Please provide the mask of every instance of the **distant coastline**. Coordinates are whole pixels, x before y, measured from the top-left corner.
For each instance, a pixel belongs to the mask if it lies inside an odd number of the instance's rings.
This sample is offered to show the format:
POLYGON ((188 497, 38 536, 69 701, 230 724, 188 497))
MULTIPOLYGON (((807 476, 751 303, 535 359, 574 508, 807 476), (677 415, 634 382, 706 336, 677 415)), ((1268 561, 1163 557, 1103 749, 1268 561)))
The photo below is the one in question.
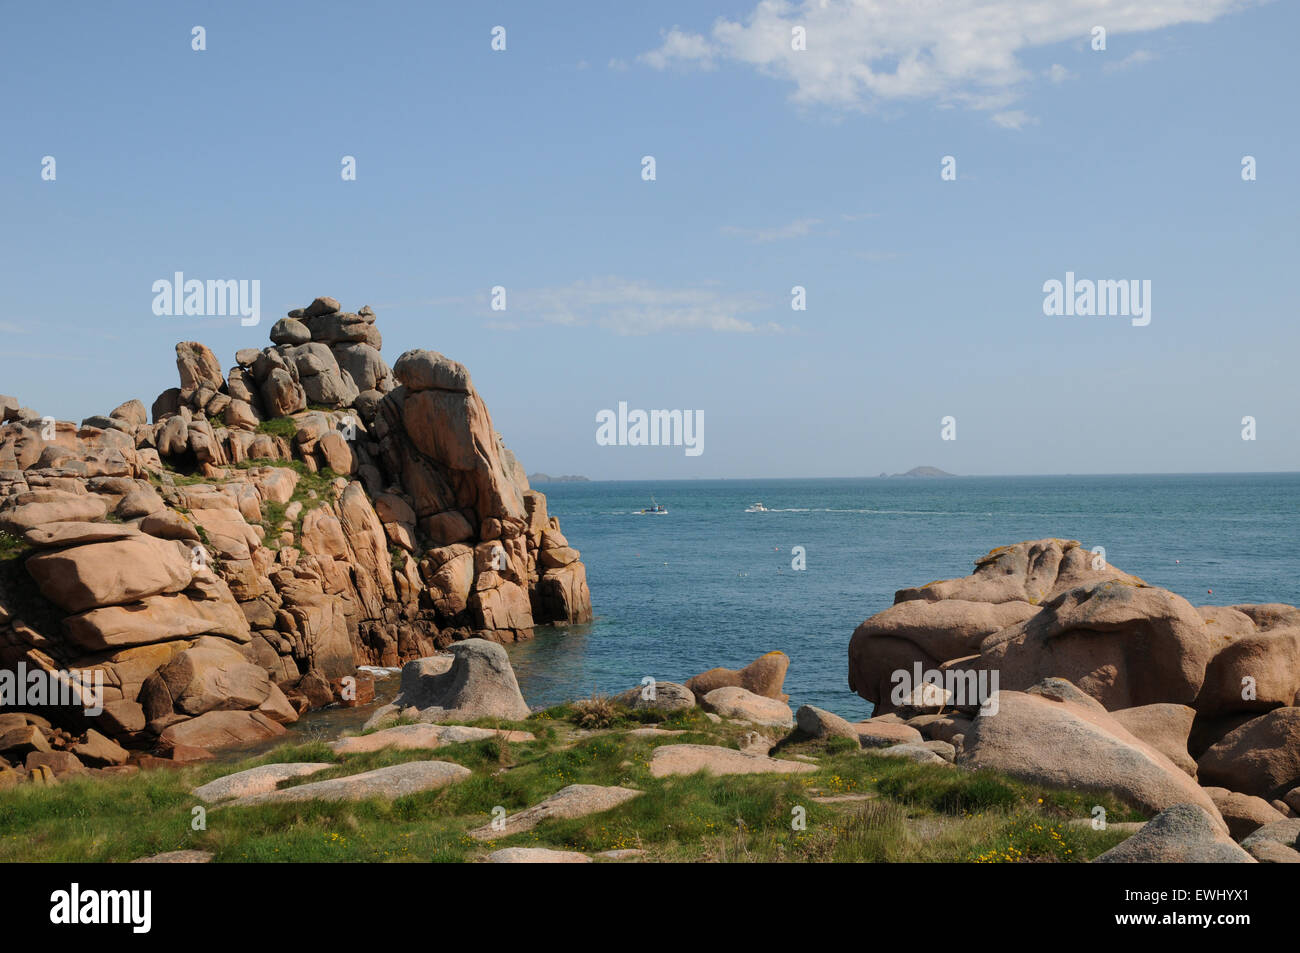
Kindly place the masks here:
POLYGON ((904 478, 937 479, 957 478, 956 474, 949 473, 938 468, 929 466, 918 466, 904 473, 891 475, 881 472, 880 478, 885 479, 904 478))
POLYGON ((562 475, 554 476, 544 473, 539 473, 528 474, 528 479, 529 483, 556 483, 579 482, 590 482, 588 477, 580 475, 562 475))

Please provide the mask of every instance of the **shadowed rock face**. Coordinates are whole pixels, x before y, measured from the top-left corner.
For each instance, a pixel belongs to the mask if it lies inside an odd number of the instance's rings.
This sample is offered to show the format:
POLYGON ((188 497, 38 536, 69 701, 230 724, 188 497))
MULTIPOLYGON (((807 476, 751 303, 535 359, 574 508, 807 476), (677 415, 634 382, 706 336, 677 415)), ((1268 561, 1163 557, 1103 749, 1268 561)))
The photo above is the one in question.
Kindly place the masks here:
POLYGON ((239 350, 228 372, 209 348, 195 341, 175 346, 179 383, 152 402, 152 422, 138 399, 78 424, 46 421, 11 398, 0 399, 0 531, 24 549, 16 559, 0 560, 0 668, 87 668, 102 672, 114 724, 96 726, 136 747, 152 745, 163 732, 200 741, 265 734, 262 721, 221 716, 185 733, 182 721, 236 709, 279 724, 332 699, 360 664, 398 665, 471 637, 502 643, 530 638, 536 625, 590 622, 591 609, 584 565, 501 438, 465 367, 437 352, 413 349, 388 366, 372 308, 346 313, 335 299, 322 297, 273 324, 270 347, 239 350), (216 667, 200 653, 172 666, 170 680, 152 677, 206 636, 222 639, 240 658, 216 667), (182 692, 177 674, 203 661, 182 692))

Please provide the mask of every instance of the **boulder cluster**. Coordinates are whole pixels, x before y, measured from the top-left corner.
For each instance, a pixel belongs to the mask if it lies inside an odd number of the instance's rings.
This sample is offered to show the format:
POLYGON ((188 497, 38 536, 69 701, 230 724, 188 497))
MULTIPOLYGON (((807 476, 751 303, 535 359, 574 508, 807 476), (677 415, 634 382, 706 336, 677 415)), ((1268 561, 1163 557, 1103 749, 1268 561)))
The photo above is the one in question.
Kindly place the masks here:
MULTIPOLYGON (((0 395, 0 670, 97 673, 104 685, 104 712, 90 720, 76 709, 17 716, 55 745, 57 724, 78 736, 89 730, 130 748, 181 752, 270 737, 305 710, 336 702, 363 703, 372 689, 358 665, 395 666, 471 637, 500 642, 530 638, 535 625, 589 622, 591 610, 584 566, 498 433, 464 366, 433 351, 408 350, 389 368, 371 308, 345 313, 335 299, 322 297, 274 324, 269 348, 239 350, 228 372, 206 346, 192 341, 175 346, 180 385, 157 396, 150 415, 138 399, 76 424, 43 416, 0 395)), ((0 735, 0 772, 8 759, 23 769, 32 749, 0 735)))
POLYGON ((1151 814, 1190 804, 1206 812, 1212 826, 1251 848, 1277 840, 1260 832, 1279 829, 1296 862, 1294 827, 1300 814, 1300 609, 1283 604, 1200 606, 1112 567, 1075 540, 1045 539, 997 548, 981 559, 970 576, 897 591, 893 605, 860 624, 848 649, 849 687, 877 707, 871 722, 954 744, 956 764, 991 769, 1060 787, 1114 792, 1132 805, 1151 814), (993 699, 964 697, 953 688, 976 685, 997 688, 993 699), (918 671, 935 673, 919 686, 904 676, 918 671))

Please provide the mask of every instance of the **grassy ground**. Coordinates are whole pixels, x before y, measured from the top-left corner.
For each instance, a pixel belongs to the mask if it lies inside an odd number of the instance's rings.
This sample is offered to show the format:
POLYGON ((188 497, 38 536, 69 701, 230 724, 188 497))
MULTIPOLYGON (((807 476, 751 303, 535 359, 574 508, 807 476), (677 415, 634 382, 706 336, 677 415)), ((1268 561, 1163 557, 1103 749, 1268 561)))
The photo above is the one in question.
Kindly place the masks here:
POLYGON ((520 728, 538 736, 533 743, 508 743, 495 740, 444 746, 434 751, 385 751, 338 757, 322 742, 289 746, 234 764, 144 772, 126 777, 68 780, 50 788, 29 784, 0 793, 0 861, 125 861, 163 851, 191 848, 213 851, 216 862, 474 861, 503 846, 542 846, 591 852, 640 847, 652 861, 1086 861, 1122 840, 1126 834, 1070 825, 1101 804, 1112 822, 1139 818, 1110 797, 1044 789, 983 772, 975 773, 872 755, 842 741, 787 744, 780 755, 814 757, 819 770, 803 775, 652 777, 647 769, 654 745, 674 743, 736 745, 745 728, 710 722, 697 710, 670 716, 659 727, 687 731, 687 735, 633 738, 626 731, 658 716, 618 711, 605 728, 589 731, 575 727, 580 713, 563 705, 518 723, 480 722, 483 726, 520 728), (260 764, 290 761, 336 762, 337 766, 291 783, 305 783, 430 757, 471 767, 474 776, 441 790, 385 801, 285 804, 235 808, 206 806, 206 829, 194 830, 194 787, 222 775, 260 764), (647 793, 609 811, 574 820, 552 821, 496 842, 476 842, 466 832, 489 822, 496 805, 514 813, 573 783, 627 786, 647 793), (868 794, 869 798, 820 804, 815 797, 868 794), (807 815, 804 829, 795 829, 799 808, 807 815))

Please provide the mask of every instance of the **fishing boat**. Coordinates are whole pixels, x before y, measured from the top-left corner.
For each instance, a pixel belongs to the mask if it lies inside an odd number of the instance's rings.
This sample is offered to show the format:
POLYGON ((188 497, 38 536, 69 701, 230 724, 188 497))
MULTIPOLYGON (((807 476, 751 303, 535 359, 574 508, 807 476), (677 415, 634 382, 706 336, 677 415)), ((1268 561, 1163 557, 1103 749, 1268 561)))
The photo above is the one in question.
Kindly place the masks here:
POLYGON ((667 508, 662 505, 657 503, 652 496, 651 499, 652 504, 650 508, 644 508, 638 513, 649 515, 666 515, 668 512, 667 508))
POLYGON ((748 513, 761 512, 771 512, 762 502, 755 502, 744 511, 748 513))

